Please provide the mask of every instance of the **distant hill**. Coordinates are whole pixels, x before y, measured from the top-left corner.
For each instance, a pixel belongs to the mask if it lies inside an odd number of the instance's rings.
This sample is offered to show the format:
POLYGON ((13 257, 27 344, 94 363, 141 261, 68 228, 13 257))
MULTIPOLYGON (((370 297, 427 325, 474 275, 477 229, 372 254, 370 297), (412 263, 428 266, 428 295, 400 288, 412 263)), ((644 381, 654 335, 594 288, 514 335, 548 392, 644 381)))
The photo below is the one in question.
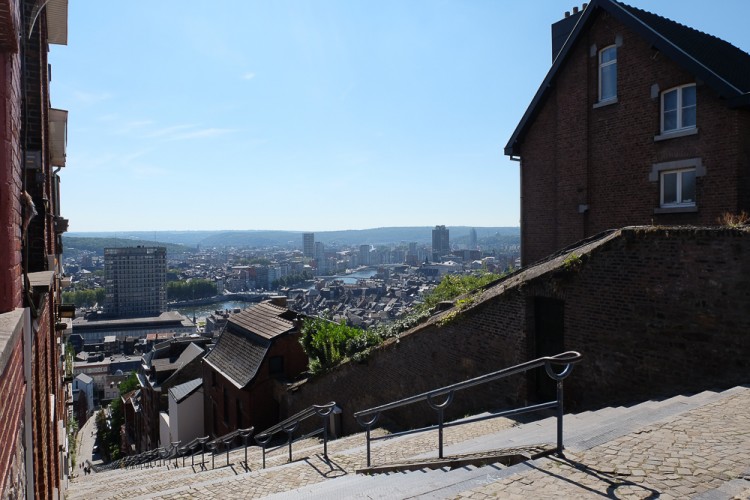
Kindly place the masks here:
POLYGON ((78 251, 91 251, 103 255, 104 248, 110 248, 131 247, 139 245, 144 246, 157 246, 166 247, 168 255, 182 254, 187 252, 196 253, 195 247, 157 241, 140 240, 106 237, 71 236, 67 234, 63 236, 63 255, 70 256, 78 251))
MULTIPOLYGON (((111 246, 125 246, 158 244, 153 241, 167 242, 160 245, 175 244, 178 251, 186 251, 182 245, 194 248, 198 245, 204 247, 272 247, 301 248, 303 231, 246 230, 244 231, 157 231, 69 233, 64 237, 64 244, 74 247, 84 245, 78 241, 84 239, 112 240, 120 243, 111 246)), ((433 226, 424 227, 387 227, 357 230, 321 231, 315 233, 315 240, 328 245, 352 246, 361 244, 382 245, 415 242, 419 244, 431 244, 433 226)), ((518 244, 521 229, 517 227, 475 227, 479 241, 486 239, 511 244, 518 244)), ((448 226, 451 242, 467 243, 471 226, 448 226)), ((104 248, 99 242, 98 247, 104 248)))

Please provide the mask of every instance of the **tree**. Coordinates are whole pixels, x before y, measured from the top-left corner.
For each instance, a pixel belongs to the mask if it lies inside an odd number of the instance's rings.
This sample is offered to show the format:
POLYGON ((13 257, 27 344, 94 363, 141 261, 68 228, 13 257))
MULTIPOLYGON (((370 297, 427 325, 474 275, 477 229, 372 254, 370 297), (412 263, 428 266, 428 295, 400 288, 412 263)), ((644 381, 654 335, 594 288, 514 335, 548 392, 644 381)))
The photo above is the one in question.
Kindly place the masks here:
POLYGON ((347 357, 351 357, 381 342, 380 337, 374 333, 353 327, 348 326, 343 322, 337 323, 319 318, 306 319, 301 329, 300 342, 309 359, 309 368, 312 373, 325 372, 337 365, 347 357))
POLYGON ((444 276, 440 283, 428 294, 424 297, 424 303, 420 306, 424 310, 431 310, 440 302, 453 300, 458 297, 475 291, 488 284, 501 278, 502 275, 487 272, 483 273, 468 275, 448 275, 444 276))
POLYGON ((74 304, 79 307, 91 307, 98 303, 100 306, 103 302, 105 297, 105 289, 100 287, 99 288, 74 290, 75 291, 67 291, 62 293, 62 298, 64 303, 74 304))
POLYGON ((167 283, 167 294, 168 300, 188 300, 204 298, 213 296, 217 294, 217 287, 214 282, 206 279, 193 279, 189 280, 172 281, 167 283))

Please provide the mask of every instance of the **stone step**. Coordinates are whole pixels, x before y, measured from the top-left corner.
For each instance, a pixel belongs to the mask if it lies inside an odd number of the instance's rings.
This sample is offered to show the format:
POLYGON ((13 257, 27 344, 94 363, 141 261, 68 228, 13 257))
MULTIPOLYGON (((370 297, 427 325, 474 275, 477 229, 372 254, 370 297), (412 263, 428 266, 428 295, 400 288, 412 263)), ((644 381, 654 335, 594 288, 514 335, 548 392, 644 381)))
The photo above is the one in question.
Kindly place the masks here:
MULTIPOLYGON (((220 453, 214 459, 218 469, 210 470, 210 456, 206 455, 209 470, 195 473, 186 459, 186 466, 175 469, 162 466, 149 469, 115 470, 78 478, 71 483, 66 498, 150 498, 171 495, 215 496, 211 491, 266 491, 278 498, 309 496, 315 498, 371 498, 414 497, 438 498, 456 496, 461 492, 504 477, 530 470, 534 461, 507 467, 496 465, 474 466, 382 474, 368 476, 353 474, 354 470, 364 464, 366 443, 364 433, 329 442, 330 464, 321 461, 322 445, 317 439, 308 439, 294 444, 294 459, 306 458, 288 465, 286 446, 271 452, 267 458, 268 469, 261 470, 261 450, 255 446, 248 449, 251 470, 246 473, 238 464, 244 457, 244 447, 230 451, 230 461, 235 467, 218 467, 225 464, 226 454, 220 453), (309 484, 295 490, 295 484, 309 484), (305 477, 304 481, 288 480, 305 477)), ((571 450, 585 450, 666 419, 670 419, 692 409, 711 403, 745 388, 719 392, 705 391, 698 394, 645 402, 627 407, 609 407, 594 411, 565 416, 565 446, 571 450)), ((447 429, 445 455, 451 456, 515 447, 525 444, 555 443, 556 419, 549 417, 538 421, 521 424, 508 419, 498 419, 447 429)), ((437 456, 436 430, 426 433, 402 436, 373 443, 373 463, 388 462, 396 449, 400 457, 418 459, 437 456)))

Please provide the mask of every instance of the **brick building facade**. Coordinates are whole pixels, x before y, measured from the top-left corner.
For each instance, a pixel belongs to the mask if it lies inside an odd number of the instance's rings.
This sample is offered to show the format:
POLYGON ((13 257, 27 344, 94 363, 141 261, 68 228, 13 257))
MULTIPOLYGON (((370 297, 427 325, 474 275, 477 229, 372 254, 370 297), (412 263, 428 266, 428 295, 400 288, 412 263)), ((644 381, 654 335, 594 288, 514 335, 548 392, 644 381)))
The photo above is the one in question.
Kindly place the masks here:
POLYGON ((583 10, 553 26, 554 42, 552 67, 506 147, 505 154, 520 160, 522 264, 526 266, 565 246, 608 229, 642 224, 693 225, 713 225, 724 212, 750 211, 750 55, 724 41, 656 15, 609 0, 594 0, 583 10))
POLYGON ((45 3, 28 0, 1 0, 0 5, 0 178, 0 390, 3 400, 0 410, 0 497, 52 498, 60 495, 64 476, 67 445, 64 432, 66 413, 61 388, 62 384, 60 330, 56 329, 59 298, 61 234, 68 226, 59 211, 59 178, 53 168, 65 166, 65 132, 67 111, 50 109, 49 88, 48 43, 67 44, 67 2, 52 0, 45 3))

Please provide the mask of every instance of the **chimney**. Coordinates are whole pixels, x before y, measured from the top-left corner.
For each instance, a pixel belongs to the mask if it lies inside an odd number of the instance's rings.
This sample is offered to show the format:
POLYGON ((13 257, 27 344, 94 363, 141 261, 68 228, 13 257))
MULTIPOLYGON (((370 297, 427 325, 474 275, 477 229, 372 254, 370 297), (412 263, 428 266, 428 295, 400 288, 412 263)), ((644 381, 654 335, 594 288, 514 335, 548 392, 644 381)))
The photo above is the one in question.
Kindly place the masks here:
POLYGON ((573 30, 577 22, 589 4, 584 3, 580 10, 577 6, 573 7, 572 14, 568 11, 565 12, 563 19, 551 25, 552 43, 552 61, 554 61, 559 53, 568 37, 573 30))
POLYGON ((275 296, 269 298, 270 302, 274 305, 285 308, 287 307, 287 297, 282 295, 279 295, 275 296))

